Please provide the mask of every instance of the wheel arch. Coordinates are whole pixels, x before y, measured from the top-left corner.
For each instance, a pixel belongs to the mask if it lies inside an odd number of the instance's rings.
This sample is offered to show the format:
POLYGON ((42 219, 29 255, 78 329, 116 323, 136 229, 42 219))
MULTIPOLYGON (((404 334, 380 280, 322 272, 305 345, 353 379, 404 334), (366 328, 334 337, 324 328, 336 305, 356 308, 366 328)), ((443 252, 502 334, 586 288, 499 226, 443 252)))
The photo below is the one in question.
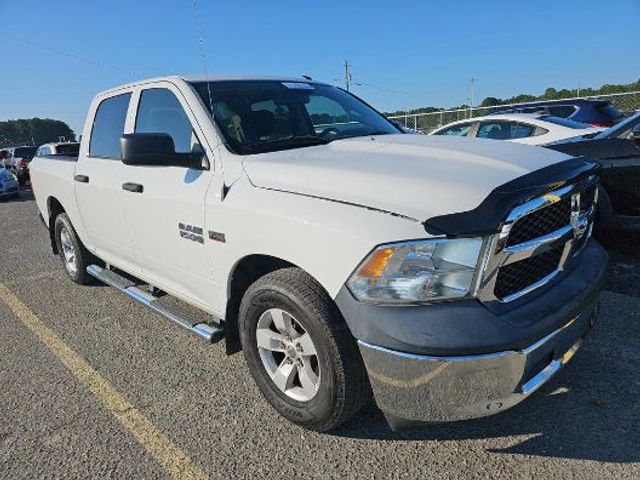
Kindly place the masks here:
POLYGON ((241 350, 238 326, 238 315, 241 301, 244 294, 252 283, 267 274, 280 269, 292 267, 301 268, 297 265, 284 259, 274 256, 263 254, 250 254, 239 259, 232 268, 228 278, 227 287, 227 299, 225 317, 226 352, 230 355, 241 350))
POLYGON ((55 255, 59 253, 55 239, 55 220, 58 215, 62 213, 66 213, 66 211, 62 204, 56 197, 50 196, 46 201, 47 206, 48 222, 47 221, 49 233, 52 251, 55 255))

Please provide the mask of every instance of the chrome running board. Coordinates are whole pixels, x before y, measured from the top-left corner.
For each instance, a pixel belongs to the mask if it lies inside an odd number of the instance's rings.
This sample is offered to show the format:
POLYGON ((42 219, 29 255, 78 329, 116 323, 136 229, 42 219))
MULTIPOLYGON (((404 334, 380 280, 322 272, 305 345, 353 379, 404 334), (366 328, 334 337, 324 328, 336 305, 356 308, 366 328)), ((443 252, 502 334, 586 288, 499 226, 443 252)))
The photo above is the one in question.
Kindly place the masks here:
POLYGON ((119 290, 138 302, 146 306, 167 319, 209 342, 213 342, 221 340, 224 335, 224 328, 220 325, 213 325, 179 310, 172 306, 162 302, 159 298, 137 287, 136 283, 121 275, 108 269, 103 268, 96 265, 89 265, 86 270, 88 274, 100 281, 119 290))

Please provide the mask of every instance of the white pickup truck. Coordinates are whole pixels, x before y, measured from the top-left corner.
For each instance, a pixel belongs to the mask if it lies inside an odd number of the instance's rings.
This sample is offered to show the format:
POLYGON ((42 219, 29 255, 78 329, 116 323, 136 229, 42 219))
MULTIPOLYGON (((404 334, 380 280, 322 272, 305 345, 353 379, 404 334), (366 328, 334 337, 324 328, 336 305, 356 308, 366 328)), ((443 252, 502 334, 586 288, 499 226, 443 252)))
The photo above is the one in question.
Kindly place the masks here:
POLYGON ((547 381, 572 357, 597 317, 597 299, 608 257, 590 236, 597 198, 598 171, 595 163, 540 148, 500 142, 404 134, 371 107, 344 90, 305 78, 241 78, 208 76, 159 78, 130 84, 97 95, 90 108, 78 156, 44 156, 33 159, 31 171, 37 205, 50 234, 52 248, 75 283, 103 281, 209 342, 225 337, 229 354, 242 349, 258 388, 281 415, 309 429, 327 431, 350 419, 372 395, 393 428, 479 417, 503 411, 521 401, 547 381))

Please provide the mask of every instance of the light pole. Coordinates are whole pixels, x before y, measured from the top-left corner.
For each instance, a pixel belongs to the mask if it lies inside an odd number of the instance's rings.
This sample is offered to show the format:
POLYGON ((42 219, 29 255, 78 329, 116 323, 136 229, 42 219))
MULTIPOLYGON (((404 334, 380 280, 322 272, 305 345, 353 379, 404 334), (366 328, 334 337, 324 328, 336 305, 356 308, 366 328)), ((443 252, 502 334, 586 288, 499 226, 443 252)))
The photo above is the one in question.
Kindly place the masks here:
POLYGON ((473 115, 474 97, 474 90, 475 82, 479 81, 478 80, 477 78, 471 78, 470 81, 470 111, 469 109, 470 115, 470 119, 473 115))

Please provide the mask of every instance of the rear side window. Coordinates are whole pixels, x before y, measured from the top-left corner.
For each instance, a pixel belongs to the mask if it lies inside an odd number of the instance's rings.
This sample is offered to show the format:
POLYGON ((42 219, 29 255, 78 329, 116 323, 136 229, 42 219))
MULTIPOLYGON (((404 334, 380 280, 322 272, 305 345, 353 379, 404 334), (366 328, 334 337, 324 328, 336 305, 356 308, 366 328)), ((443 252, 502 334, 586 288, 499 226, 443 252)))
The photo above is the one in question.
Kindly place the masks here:
POLYGON ((177 98, 170 90, 162 88, 144 90, 141 96, 136 121, 135 132, 146 133, 166 133, 172 137, 176 152, 185 153, 191 152, 192 142, 192 126, 185 112, 177 98))
POLYGON ((502 121, 494 121, 492 122, 482 122, 478 131, 477 136, 479 138, 484 138, 501 140, 505 140, 530 137, 535 135, 536 127, 528 124, 522 123, 502 121))
POLYGON ((471 128, 472 124, 470 122, 465 124, 461 124, 450 127, 445 129, 438 132, 437 135, 465 136, 467 136, 471 128))
POLYGON ((528 124, 521 123, 513 124, 511 131, 511 138, 524 138, 533 136, 536 129, 536 127, 528 124))
POLYGON ((498 121, 496 122, 482 122, 478 130, 477 137, 480 138, 484 138, 502 140, 506 140, 511 138, 511 122, 502 122, 498 121))
POLYGON ((116 159, 121 159, 120 138, 124 132, 125 121, 130 98, 132 94, 128 93, 109 98, 102 101, 99 106, 95 116, 90 141, 89 152, 89 156, 116 159))

